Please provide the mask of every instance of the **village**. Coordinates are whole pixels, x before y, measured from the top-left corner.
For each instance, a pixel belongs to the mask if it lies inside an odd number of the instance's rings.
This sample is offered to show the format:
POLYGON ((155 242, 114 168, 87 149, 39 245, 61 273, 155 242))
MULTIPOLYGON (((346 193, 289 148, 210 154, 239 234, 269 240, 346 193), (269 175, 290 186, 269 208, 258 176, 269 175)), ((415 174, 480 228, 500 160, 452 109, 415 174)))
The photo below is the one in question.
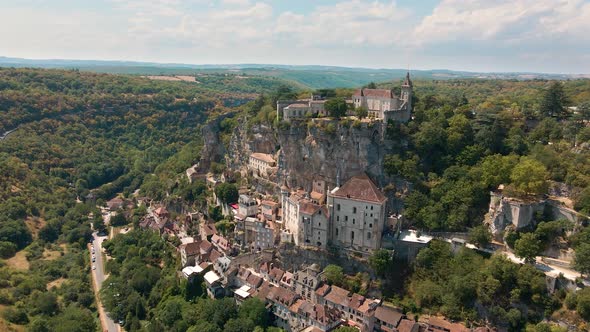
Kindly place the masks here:
MULTIPOLYGON (((466 242, 466 236, 442 234, 423 234, 417 230, 404 227, 404 216, 391 209, 384 191, 362 169, 354 176, 340 179, 340 172, 333 183, 316 177, 306 191, 301 185, 294 187, 281 160, 282 150, 274 154, 252 151, 237 172, 270 189, 258 191, 259 186, 239 187, 231 198, 218 197, 216 189, 235 182, 235 173, 227 171, 216 174, 196 164, 185 171, 186 181, 203 181, 212 195, 203 209, 195 211, 176 210, 147 198, 136 198, 137 204, 146 206, 147 212, 137 226, 156 232, 174 243, 182 264, 178 276, 192 283, 203 283, 210 298, 233 297, 238 304, 249 298, 260 298, 274 314, 274 324, 288 331, 329 331, 341 326, 349 326, 362 331, 413 332, 430 331, 435 332, 494 331, 488 327, 469 328, 462 324, 448 321, 439 316, 408 317, 399 309, 385 303, 379 296, 361 295, 327 282, 322 269, 326 266, 302 259, 296 264, 285 264, 280 248, 296 248, 323 263, 321 258, 336 255, 357 264, 366 264, 368 258, 377 250, 386 250, 392 258, 409 262, 435 238, 451 243, 454 249, 466 247, 491 253, 498 249, 493 246, 479 248, 466 242), (223 215, 223 224, 216 223, 210 215, 212 209, 223 215)), ((400 98, 392 90, 374 89, 360 89, 347 101, 356 108, 366 108, 372 121, 385 123, 389 121, 406 122, 411 118, 412 83, 408 73, 402 85, 400 98)), ((308 100, 278 100, 277 117, 287 122, 327 115, 322 97, 312 96, 308 100)), ((538 268, 544 271, 552 288, 575 288, 580 274, 559 267, 559 261, 539 260, 538 268)), ((520 222, 491 205, 489 212, 495 216, 492 224, 520 222)), ((127 210, 130 201, 115 197, 107 205, 112 214, 127 210)), ((521 259, 508 255, 514 262, 521 263, 521 259)), ((501 195, 493 191, 492 197, 501 195)))

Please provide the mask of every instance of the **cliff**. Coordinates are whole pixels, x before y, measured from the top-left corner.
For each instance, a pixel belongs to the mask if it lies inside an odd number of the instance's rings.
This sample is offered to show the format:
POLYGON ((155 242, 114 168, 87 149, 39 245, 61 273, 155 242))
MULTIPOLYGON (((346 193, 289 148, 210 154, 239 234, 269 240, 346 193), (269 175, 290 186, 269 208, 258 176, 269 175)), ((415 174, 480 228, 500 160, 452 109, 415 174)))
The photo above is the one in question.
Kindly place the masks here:
POLYGON ((339 121, 320 119, 312 119, 308 121, 294 121, 287 126, 275 128, 262 124, 249 124, 243 117, 234 131, 225 155, 225 162, 228 167, 246 174, 250 153, 259 152, 274 155, 279 167, 278 174, 268 179, 277 184, 287 183, 290 188, 302 188, 310 192, 314 181, 324 181, 328 190, 341 185, 350 178, 364 172, 370 175, 379 187, 391 189, 385 192, 390 198, 390 208, 394 211, 400 211, 402 203, 399 197, 405 195, 410 189, 410 184, 403 180, 390 178, 383 172, 383 157, 392 152, 392 142, 383 139, 382 126, 380 122, 371 123, 367 121, 353 125, 348 120, 339 121))

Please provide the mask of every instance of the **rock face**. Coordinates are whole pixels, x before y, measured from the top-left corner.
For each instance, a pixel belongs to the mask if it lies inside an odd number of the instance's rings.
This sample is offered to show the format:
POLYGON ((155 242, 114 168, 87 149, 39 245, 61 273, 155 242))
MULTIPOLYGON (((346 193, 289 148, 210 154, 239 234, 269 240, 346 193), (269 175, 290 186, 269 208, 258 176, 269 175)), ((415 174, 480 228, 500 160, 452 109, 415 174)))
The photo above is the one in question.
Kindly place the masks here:
POLYGON ((575 211, 564 206, 559 201, 551 199, 525 200, 505 196, 500 192, 491 192, 491 197, 489 211, 486 218, 491 230, 493 234, 499 234, 509 227, 518 230, 536 225, 536 223, 544 220, 536 220, 536 216, 540 214, 548 215, 552 220, 565 219, 577 223, 586 218, 575 211))
POLYGON ((382 139, 380 123, 371 126, 366 123, 357 128, 350 126, 342 125, 337 122, 320 121, 316 124, 323 123, 322 128, 316 125, 308 127, 304 124, 294 124, 287 130, 279 131, 280 161, 287 182, 291 188, 302 187, 306 190, 311 191, 313 180, 324 180, 328 188, 334 188, 354 176, 364 172, 368 173, 380 186, 384 183, 383 164, 383 159, 386 152, 385 145, 382 139))
POLYGON ((220 139, 219 135, 220 127, 220 123, 224 120, 235 116, 235 112, 230 112, 220 116, 204 125, 201 131, 204 143, 199 164, 198 171, 203 172, 207 172, 212 162, 221 162, 226 152, 225 148, 220 139))

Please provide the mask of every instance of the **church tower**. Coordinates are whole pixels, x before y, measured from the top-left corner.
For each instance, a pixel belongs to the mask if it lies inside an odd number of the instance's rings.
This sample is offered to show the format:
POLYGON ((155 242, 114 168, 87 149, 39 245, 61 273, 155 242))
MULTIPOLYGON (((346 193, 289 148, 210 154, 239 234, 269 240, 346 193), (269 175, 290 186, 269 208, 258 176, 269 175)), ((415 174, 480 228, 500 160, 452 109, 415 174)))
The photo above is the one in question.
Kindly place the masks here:
POLYGON ((412 100, 413 84, 410 78, 410 74, 409 71, 408 71, 401 87, 401 93, 400 98, 401 100, 406 102, 407 106, 407 110, 411 112, 412 108, 412 100))

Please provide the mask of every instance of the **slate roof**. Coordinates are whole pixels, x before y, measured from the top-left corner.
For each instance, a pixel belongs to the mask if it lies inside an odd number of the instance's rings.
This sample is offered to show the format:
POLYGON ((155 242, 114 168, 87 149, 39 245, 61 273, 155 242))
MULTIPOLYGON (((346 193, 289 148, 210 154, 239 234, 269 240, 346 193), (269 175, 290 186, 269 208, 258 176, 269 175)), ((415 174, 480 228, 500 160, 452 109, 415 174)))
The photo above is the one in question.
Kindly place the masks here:
POLYGON ((335 192, 330 195, 337 197, 358 200, 381 204, 387 200, 383 193, 379 189, 371 180, 368 176, 363 174, 363 175, 356 176, 347 181, 344 185, 335 192))

